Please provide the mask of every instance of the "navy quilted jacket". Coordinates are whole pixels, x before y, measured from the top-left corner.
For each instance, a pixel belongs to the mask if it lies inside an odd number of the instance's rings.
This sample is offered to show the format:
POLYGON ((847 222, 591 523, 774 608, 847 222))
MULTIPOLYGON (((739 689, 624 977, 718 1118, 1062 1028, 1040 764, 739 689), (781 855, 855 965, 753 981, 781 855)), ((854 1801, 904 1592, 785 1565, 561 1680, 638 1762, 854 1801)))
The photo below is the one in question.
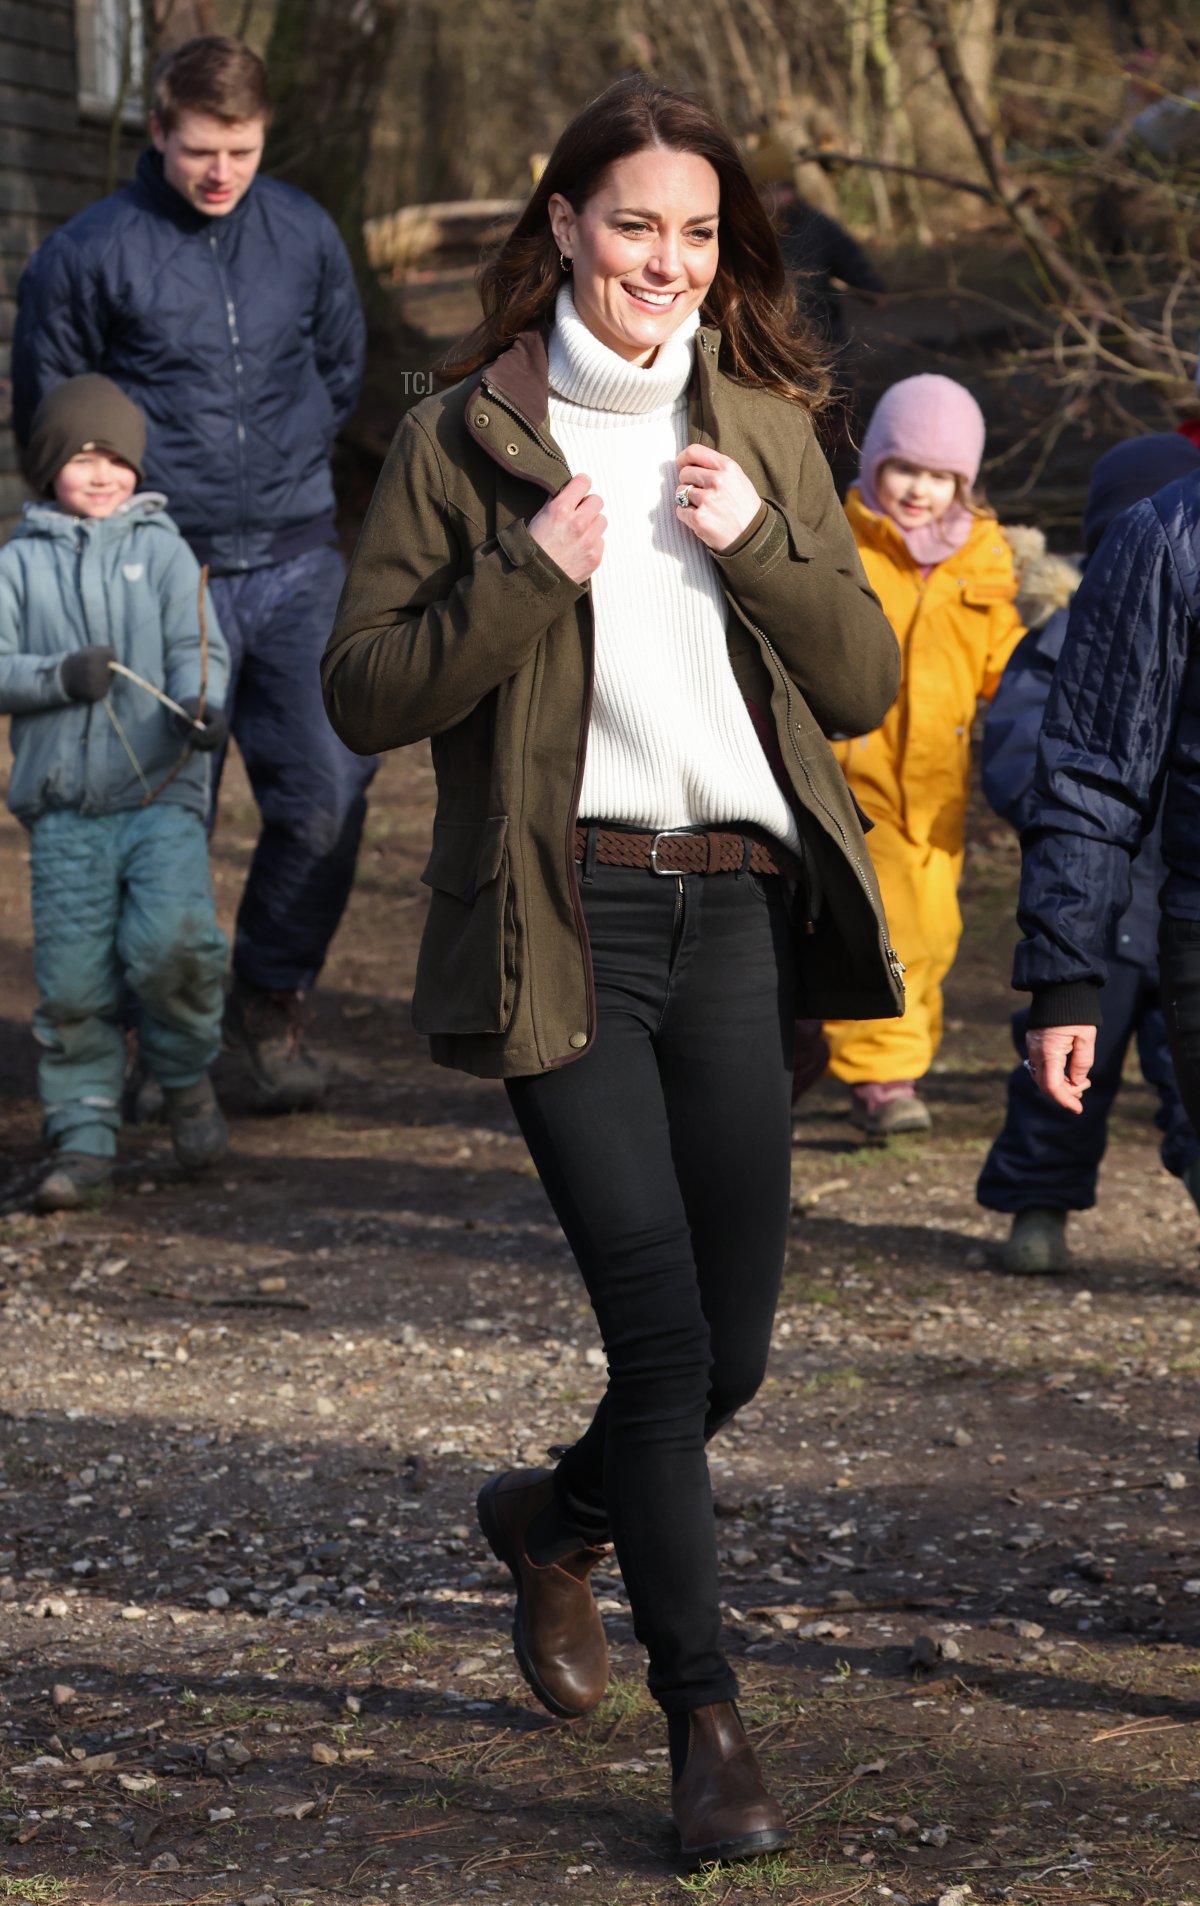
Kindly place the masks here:
POLYGON ((1013 985, 1034 992, 1033 1026, 1096 1023, 1096 992, 1107 976, 1105 953, 1114 922, 1130 901, 1130 861, 1163 801, 1162 850, 1167 872, 1161 903, 1167 915, 1200 921, 1200 475, 1188 475, 1117 517, 1091 561, 1076 595, 1041 730, 1034 811, 1024 833, 1019 921, 1026 937, 1017 950, 1013 985))
POLYGON ((41 394, 65 378, 90 370, 108 374, 144 409, 148 426, 145 484, 168 494, 171 512, 199 557, 219 573, 243 570, 282 560, 332 536, 334 497, 329 461, 335 433, 355 409, 361 378, 366 328, 349 258, 332 219, 305 193, 259 176, 230 214, 212 218, 196 210, 164 180, 160 155, 151 148, 141 156, 134 182, 76 215, 41 246, 21 277, 12 359, 14 424, 23 443, 41 394))

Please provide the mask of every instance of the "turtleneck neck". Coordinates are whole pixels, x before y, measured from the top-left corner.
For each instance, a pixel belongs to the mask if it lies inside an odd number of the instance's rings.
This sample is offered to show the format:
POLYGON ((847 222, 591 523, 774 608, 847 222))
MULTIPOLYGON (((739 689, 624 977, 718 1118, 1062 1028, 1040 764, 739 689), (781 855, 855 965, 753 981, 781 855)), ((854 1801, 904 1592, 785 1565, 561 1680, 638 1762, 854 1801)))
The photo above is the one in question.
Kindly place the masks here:
POLYGON ((598 339, 578 315, 569 283, 563 283, 557 295, 554 325, 549 342, 549 381, 551 391, 562 400, 590 409, 642 416, 674 405, 686 390, 692 374, 695 334, 699 327, 699 313, 694 310, 658 349, 653 363, 645 367, 630 363, 598 339))

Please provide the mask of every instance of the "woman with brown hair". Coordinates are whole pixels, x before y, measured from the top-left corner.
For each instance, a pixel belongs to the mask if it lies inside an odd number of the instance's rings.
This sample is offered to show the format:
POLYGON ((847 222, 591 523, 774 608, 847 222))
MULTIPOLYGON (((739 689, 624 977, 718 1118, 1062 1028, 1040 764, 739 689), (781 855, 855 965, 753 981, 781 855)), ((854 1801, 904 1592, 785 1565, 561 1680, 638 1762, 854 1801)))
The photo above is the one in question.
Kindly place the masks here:
POLYGON ((369 752, 431 737, 439 792, 413 1013, 438 1062, 504 1080, 513 1110, 584 1277, 608 1356, 609 1384, 590 1425, 552 1470, 513 1471, 485 1483, 477 1505, 485 1536, 516 1582, 515 1650, 524 1675, 550 1712, 572 1718, 596 1706, 607 1684, 607 1644, 587 1577, 610 1539, 615 1545, 654 1694, 668 1716, 673 1809, 686 1861, 744 1858, 786 1843, 784 1814, 767 1793, 735 1705, 737 1685, 721 1646, 717 1559, 705 1442, 757 1391, 767 1354, 786 1240, 790 1186, 790 1067, 795 1013, 897 1011, 900 984, 854 806, 824 737, 877 726, 898 685, 897 644, 866 582, 811 426, 826 385, 817 348, 794 330, 776 241, 730 137, 701 104, 636 77, 613 85, 566 128, 516 229, 480 279, 485 319, 450 367, 461 381, 408 412, 387 460, 357 550, 322 673, 332 722, 350 746, 369 752))

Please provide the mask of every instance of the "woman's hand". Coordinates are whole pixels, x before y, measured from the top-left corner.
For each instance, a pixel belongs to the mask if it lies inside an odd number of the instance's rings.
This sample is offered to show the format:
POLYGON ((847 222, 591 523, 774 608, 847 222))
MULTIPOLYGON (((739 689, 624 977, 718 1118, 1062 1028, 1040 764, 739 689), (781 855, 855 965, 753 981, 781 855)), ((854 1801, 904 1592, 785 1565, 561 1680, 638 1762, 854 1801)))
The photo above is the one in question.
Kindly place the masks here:
POLYGON ((1028 1031, 1026 1036, 1027 1064, 1035 1083, 1043 1093, 1062 1108, 1075 1113, 1082 1112, 1082 1095, 1090 1086, 1088 1075, 1094 1060, 1096 1029, 1093 1025, 1070 1025, 1028 1031))
POLYGON ((729 547, 750 527, 762 505, 762 500, 751 481, 735 460, 702 444, 692 444, 678 455, 677 493, 686 486, 689 492, 687 508, 677 506, 677 517, 710 549, 719 552, 729 547))
POLYGON ((604 535, 607 526, 602 501, 591 489, 591 479, 582 473, 572 477, 562 489, 542 507, 529 523, 530 533, 547 555, 576 583, 583 584, 597 568, 603 555, 604 535))

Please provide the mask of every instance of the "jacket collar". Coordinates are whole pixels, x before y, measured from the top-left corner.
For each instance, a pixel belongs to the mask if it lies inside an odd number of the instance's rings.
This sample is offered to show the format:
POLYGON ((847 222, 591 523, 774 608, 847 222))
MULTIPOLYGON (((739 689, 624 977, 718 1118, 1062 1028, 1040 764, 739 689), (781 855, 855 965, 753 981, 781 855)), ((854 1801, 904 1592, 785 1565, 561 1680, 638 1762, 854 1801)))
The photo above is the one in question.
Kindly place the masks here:
POLYGON ((212 228, 233 228, 239 223, 257 185, 257 175, 232 211, 216 217, 205 214, 195 207, 166 180, 161 155, 154 146, 149 146, 140 154, 135 171, 136 182, 154 209, 184 231, 191 233, 206 231, 212 228))
MULTIPOLYGON (((465 415, 469 432, 497 462, 555 492, 565 481, 566 462, 549 432, 549 367, 548 344, 550 328, 548 321, 524 332, 484 370, 469 394, 465 415), (488 399, 498 399, 502 407, 527 426, 527 432, 505 428, 512 419, 494 416, 488 399)), ((720 332, 704 325, 696 333, 693 376, 689 388, 689 426, 695 438, 711 445, 715 442, 714 395, 717 387, 720 332)))
POLYGON ((26 503, 14 537, 42 536, 75 544, 81 532, 89 542, 100 544, 116 540, 125 535, 136 525, 159 519, 167 526, 173 527, 165 514, 167 498, 158 491, 139 491, 127 503, 107 518, 95 519, 80 517, 61 509, 51 501, 41 500, 26 503))
MULTIPOLYGON (((844 509, 858 544, 884 552, 901 567, 907 567, 918 575, 922 572, 897 525, 884 513, 871 510, 863 500, 858 486, 854 483, 847 493, 844 509)), ((981 517, 976 520, 959 549, 948 553, 932 568, 941 569, 956 563, 985 567, 1003 533, 993 517, 981 517)))

